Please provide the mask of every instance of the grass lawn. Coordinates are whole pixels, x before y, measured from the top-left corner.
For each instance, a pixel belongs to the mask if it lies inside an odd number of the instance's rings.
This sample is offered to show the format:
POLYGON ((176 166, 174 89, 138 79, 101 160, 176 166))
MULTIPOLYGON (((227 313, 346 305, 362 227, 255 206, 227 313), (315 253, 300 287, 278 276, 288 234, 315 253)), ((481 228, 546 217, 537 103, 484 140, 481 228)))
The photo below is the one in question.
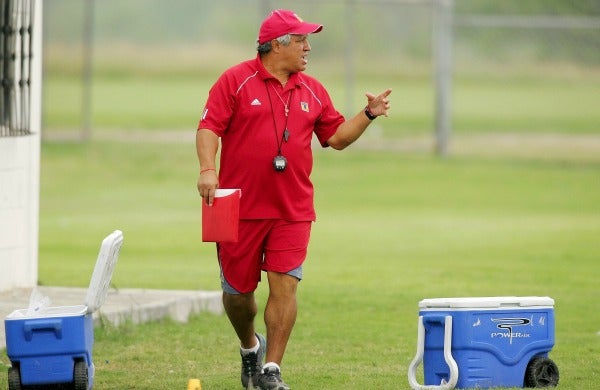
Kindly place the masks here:
MULTIPOLYGON (((453 131, 457 134, 517 132, 522 133, 597 134, 600 121, 600 112, 597 108, 597 97, 600 86, 600 79, 594 72, 588 76, 572 79, 532 77, 525 80, 512 77, 458 77, 454 80, 451 105, 453 118, 453 131)), ((96 129, 125 132, 129 129, 157 130, 195 128, 202 111, 209 88, 218 77, 218 73, 187 75, 142 73, 133 75, 97 75, 92 86, 92 124, 96 129)), ((342 74, 321 73, 317 70, 315 74, 329 90, 333 100, 340 111, 346 113, 351 103, 352 115, 365 105, 364 91, 378 93, 389 87, 393 89, 392 95, 393 115, 378 124, 385 138, 396 138, 408 135, 430 134, 435 126, 434 89, 430 77, 410 77, 399 74, 388 74, 379 77, 365 76, 358 78, 352 91, 348 91, 342 74), (351 102, 346 101, 348 92, 353 98, 351 102)), ((49 74, 44 80, 44 114, 45 134, 49 136, 67 131, 75 133, 82 125, 82 90, 80 79, 71 75, 59 75, 49 74)))
MULTIPOLYGON (((352 150, 340 153, 316 151, 314 175, 318 221, 314 224, 305 277, 299 287, 299 315, 283 366, 285 379, 294 389, 407 389, 406 370, 415 353, 418 301, 424 298, 459 296, 538 295, 556 299, 556 345, 550 355, 560 368, 562 389, 592 389, 600 373, 600 304, 597 299, 600 249, 600 165, 597 161, 459 157, 443 159, 417 154, 352 150)), ((175 289, 219 289, 218 272, 213 245, 200 243, 200 205, 195 186, 197 168, 193 144, 92 142, 87 144, 44 143, 42 151, 39 279, 45 285, 87 286, 101 238, 118 227, 124 232, 125 240, 113 280, 115 286, 175 289)), ((167 320, 147 325, 97 328, 95 340, 96 389, 184 389, 189 377, 201 378, 204 389, 239 389, 239 361, 236 340, 225 316, 201 314, 183 326, 167 320)), ((264 308, 267 288, 263 284, 258 290, 259 310, 264 308)), ((6 370, 1 369, 0 383, 6 383, 6 370)), ((5 354, 1 354, 0 363, 9 365, 5 354)))

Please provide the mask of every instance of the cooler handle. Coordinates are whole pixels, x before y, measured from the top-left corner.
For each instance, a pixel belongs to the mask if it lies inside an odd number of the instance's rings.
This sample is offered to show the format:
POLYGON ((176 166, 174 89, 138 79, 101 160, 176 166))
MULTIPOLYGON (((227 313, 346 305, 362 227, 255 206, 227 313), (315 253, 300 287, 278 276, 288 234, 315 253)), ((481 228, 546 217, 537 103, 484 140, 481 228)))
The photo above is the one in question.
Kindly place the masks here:
POLYGON ((25 321, 23 327, 24 332, 24 336, 27 341, 31 341, 33 337, 33 332, 39 330, 47 330, 54 331, 57 339, 62 339, 62 320, 58 319, 54 319, 52 320, 37 320, 25 321))
POLYGON ((452 316, 427 316, 425 322, 443 323, 445 325, 444 340, 444 358, 446 363, 450 369, 450 376, 448 381, 443 379, 439 385, 420 385, 416 379, 416 372, 418 365, 422 362, 424 353, 425 330, 423 322, 424 322, 423 316, 419 316, 418 325, 417 352, 408 369, 408 378, 410 386, 414 390, 437 389, 454 389, 458 381, 458 367, 456 362, 453 358, 451 352, 452 326, 452 316))

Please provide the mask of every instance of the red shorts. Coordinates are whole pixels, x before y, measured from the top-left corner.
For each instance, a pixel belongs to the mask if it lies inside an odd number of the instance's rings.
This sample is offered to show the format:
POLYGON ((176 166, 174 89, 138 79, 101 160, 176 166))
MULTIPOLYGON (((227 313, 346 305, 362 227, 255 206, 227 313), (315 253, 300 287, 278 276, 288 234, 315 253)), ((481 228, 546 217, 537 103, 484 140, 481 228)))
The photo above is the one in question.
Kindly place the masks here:
POLYGON ((239 241, 234 243, 230 242, 217 243, 217 250, 222 276, 228 284, 240 293, 248 293, 254 291, 261 279, 261 271, 273 271, 281 273, 287 273, 301 266, 306 257, 312 222, 308 221, 291 222, 283 220, 240 220, 239 227, 239 241))

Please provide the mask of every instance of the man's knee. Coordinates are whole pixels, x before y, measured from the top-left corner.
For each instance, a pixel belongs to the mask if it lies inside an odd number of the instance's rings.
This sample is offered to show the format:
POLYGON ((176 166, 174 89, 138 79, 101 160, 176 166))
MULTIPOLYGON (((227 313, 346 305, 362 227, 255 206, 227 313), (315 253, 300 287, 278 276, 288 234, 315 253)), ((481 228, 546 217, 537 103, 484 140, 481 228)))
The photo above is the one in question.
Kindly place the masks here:
POLYGON ((255 307, 255 302, 254 293, 238 294, 231 294, 223 291, 222 299, 225 307, 240 308, 255 307))
POLYGON ((296 295, 297 288, 299 281, 299 279, 293 276, 286 274, 269 271, 267 273, 269 284, 269 291, 272 296, 277 296, 288 297, 296 295))

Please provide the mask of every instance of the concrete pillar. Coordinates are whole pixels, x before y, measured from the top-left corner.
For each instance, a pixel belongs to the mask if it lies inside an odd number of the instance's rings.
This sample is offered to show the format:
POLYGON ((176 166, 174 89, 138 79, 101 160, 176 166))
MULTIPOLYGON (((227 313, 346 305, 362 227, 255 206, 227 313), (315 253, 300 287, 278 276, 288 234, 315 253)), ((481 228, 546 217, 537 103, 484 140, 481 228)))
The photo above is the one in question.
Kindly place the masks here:
POLYGON ((38 275, 38 249, 40 165, 42 60, 42 0, 34 0, 35 8, 33 30, 31 90, 30 111, 30 123, 31 135, 0 137, 0 291, 21 287, 33 287, 37 285, 38 275))

